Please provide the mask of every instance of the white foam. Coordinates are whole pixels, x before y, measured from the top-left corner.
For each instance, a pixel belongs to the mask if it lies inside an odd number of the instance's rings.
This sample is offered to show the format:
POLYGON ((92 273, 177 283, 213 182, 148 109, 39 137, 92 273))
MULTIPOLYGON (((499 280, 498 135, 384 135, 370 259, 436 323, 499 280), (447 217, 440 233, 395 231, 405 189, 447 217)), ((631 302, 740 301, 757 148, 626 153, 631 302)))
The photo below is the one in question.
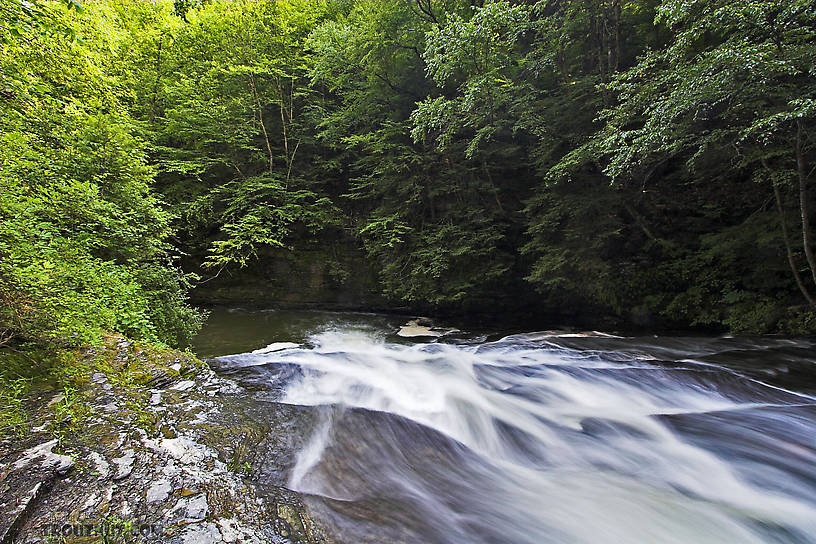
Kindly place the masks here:
MULTIPOLYGON (((486 500, 485 508, 500 509, 496 517, 507 521, 506 537, 513 542, 562 542, 759 543, 765 540, 756 523, 792 528, 798 534, 816 535, 816 496, 806 501, 807 485, 771 467, 755 466, 755 475, 779 483, 777 490, 758 486, 728 461, 676 434, 656 415, 691 414, 748 409, 764 404, 740 401, 696 382, 669 378, 669 370, 642 384, 624 372, 607 372, 613 368, 635 371, 647 368, 647 363, 617 365, 561 349, 518 349, 500 344, 491 349, 443 344, 405 346, 387 343, 371 335, 333 331, 311 337, 312 349, 291 349, 274 360, 299 364, 304 375, 287 386, 282 402, 306 406, 339 405, 391 413, 424 425, 460 442, 494 466, 496 497, 473 497, 474 505, 486 500), (530 464, 529 451, 522 455, 502 434, 503 427, 521 431, 543 465, 530 464), (586 422, 595 420, 613 423, 632 432, 612 432, 599 438, 583 432, 586 422)), ((331 496, 332 487, 308 476, 319 462, 329 440, 332 419, 326 418, 297 456, 289 484, 293 490, 331 496)), ((406 474, 403 483, 408 488, 415 485, 406 474)))

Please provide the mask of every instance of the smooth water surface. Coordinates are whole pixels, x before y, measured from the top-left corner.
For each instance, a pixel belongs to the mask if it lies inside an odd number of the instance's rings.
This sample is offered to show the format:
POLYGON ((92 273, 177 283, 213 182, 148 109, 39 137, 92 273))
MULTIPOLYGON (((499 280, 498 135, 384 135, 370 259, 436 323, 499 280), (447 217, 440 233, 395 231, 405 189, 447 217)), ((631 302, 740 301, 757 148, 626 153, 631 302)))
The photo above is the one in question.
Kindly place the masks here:
POLYGON ((280 475, 286 487, 307 495, 314 514, 333 530, 341 542, 498 543, 717 543, 816 543, 816 346, 813 341, 775 338, 616 337, 550 332, 457 337, 433 342, 409 342, 394 336, 401 317, 319 312, 216 311, 199 339, 198 348, 217 370, 262 393, 262 402, 303 407, 312 414, 308 424, 292 420, 274 431, 297 434, 297 447, 280 475))

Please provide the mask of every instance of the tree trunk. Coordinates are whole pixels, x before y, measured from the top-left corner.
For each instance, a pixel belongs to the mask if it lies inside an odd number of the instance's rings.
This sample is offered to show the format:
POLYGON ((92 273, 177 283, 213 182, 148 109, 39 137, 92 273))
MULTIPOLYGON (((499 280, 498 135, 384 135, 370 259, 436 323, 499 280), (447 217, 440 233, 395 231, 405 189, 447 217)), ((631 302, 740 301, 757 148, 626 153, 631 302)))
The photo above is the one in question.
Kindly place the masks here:
POLYGON ((269 172, 273 172, 273 154, 267 131, 263 119, 262 109, 255 82, 254 74, 251 71, 249 74, 250 78, 250 82, 257 109, 257 113, 264 137, 266 146, 268 152, 269 166, 269 172))
POLYGON ((594 43, 596 52, 596 60, 599 73, 603 103, 605 106, 609 106, 610 102, 606 85, 607 83, 607 75, 608 51, 605 51, 604 28, 605 24, 602 20, 604 16, 602 7, 598 5, 592 5, 591 10, 590 17, 591 39, 594 43), (607 59, 603 58, 607 55, 607 59))
POLYGON ((482 160, 482 166, 492 190, 493 194, 498 210, 502 213, 504 213, 503 207, 499 198, 499 190, 496 186, 494 182, 491 174, 487 165, 486 161, 482 160))
POLYGON ((774 185, 773 188, 776 202, 776 206, 779 216, 788 262, 797 285, 804 297, 811 306, 816 305, 816 301, 812 297, 803 282, 796 266, 785 219, 781 196, 778 186, 774 185))
POLYGON ((562 79, 564 84, 568 84, 569 82, 567 67, 566 53, 565 52, 563 46, 560 46, 557 52, 556 59, 562 79))
POLYGON ((816 283, 816 259, 813 254, 810 242, 810 231, 809 214, 807 190, 807 178, 805 161, 802 150, 802 124, 801 119, 797 119, 796 123, 797 127, 795 146, 795 153, 799 186, 799 195, 802 229, 803 247, 814 282, 816 283))
POLYGON ((284 149, 287 165, 287 176, 286 185, 288 189, 288 179, 289 175, 288 171, 291 169, 291 165, 289 152, 287 122, 285 112, 285 108, 284 91, 280 80, 280 76, 276 76, 276 84, 278 89, 279 99, 280 118, 281 118, 284 149))
POLYGON ((617 72, 620 66, 621 46, 621 14, 622 16, 621 0, 614 0, 615 24, 615 56, 614 71, 617 72))
POLYGON ((288 190, 288 186, 291 176, 292 165, 299 146, 301 140, 298 140, 295 145, 292 153, 291 158, 288 158, 287 163, 287 171, 285 183, 285 186, 288 190))

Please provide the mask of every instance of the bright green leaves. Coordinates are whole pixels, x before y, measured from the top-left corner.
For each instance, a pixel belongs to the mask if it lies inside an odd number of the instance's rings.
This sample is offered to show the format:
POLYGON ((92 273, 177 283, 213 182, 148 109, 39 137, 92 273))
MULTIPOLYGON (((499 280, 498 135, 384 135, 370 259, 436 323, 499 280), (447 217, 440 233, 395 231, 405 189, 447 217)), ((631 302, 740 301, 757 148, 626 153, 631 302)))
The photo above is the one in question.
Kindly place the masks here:
POLYGON ((33 3, 10 0, 0 4, 0 112, 3 116, 0 176, 10 189, 0 194, 0 291, 4 330, 39 338, 93 338, 108 328, 179 343, 193 331, 198 320, 183 301, 190 280, 173 267, 168 242, 174 218, 189 263, 217 270, 278 256, 354 240, 363 246, 390 298, 438 308, 458 308, 498 298, 558 309, 668 317, 676 322, 759 330, 784 322, 798 272, 810 281, 803 239, 816 161, 816 36, 812 1, 641 0, 469 1, 356 0, 352 1, 262 0, 94 1, 77 11, 71 0, 33 3), (780 217, 793 235, 783 240, 780 217), (171 206, 155 197, 154 185, 171 206))
POLYGON ((148 301, 142 297, 139 288, 127 268, 93 255, 108 250, 103 240, 95 234, 101 222, 110 223, 106 204, 90 186, 77 182, 47 181, 40 186, 31 186, 3 170, 0 174, 0 181, 4 188, 0 201, 0 291, 4 302, 0 312, 0 329, 29 339, 46 340, 65 340, 75 343, 95 342, 105 330, 116 330, 139 337, 157 339, 150 320, 148 301))
POLYGON ((311 35, 307 45, 314 51, 313 86, 330 90, 330 100, 321 103, 318 125, 320 143, 337 153, 337 163, 348 166, 334 175, 350 177, 347 191, 338 202, 353 220, 354 228, 376 267, 385 293, 394 299, 441 306, 457 304, 481 294, 511 268, 512 256, 498 248, 504 243, 507 230, 496 185, 491 180, 490 166, 479 160, 470 160, 460 153, 464 143, 456 137, 461 129, 461 104, 441 97, 421 101, 422 97, 439 95, 439 87, 425 67, 426 41, 438 23, 453 30, 461 15, 471 11, 460 3, 434 4, 437 22, 418 13, 410 1, 356 1, 349 15, 322 24, 311 35), (450 149, 424 144, 426 133, 432 138, 449 134, 450 149))
POLYGON ((512 50, 519 37, 529 29, 529 14, 525 6, 513 5, 503 0, 488 3, 482 8, 478 9, 472 17, 466 21, 456 13, 449 17, 446 25, 432 29, 427 35, 427 46, 423 55, 427 65, 427 71, 437 83, 444 86, 452 81, 474 75, 494 75, 494 84, 501 84, 505 82, 498 76, 501 69, 512 64, 512 50))
POLYGON ((418 103, 416 108, 411 115, 413 126, 410 133, 415 141, 420 142, 426 135, 433 134, 437 135, 436 143, 442 148, 446 147, 453 139, 457 132, 457 115, 461 108, 456 102, 440 96, 435 98, 428 98, 418 103))
POLYGON ((663 50, 649 53, 612 85, 622 99, 620 104, 605 114, 608 126, 605 136, 606 147, 610 152, 609 174, 616 178, 654 161, 691 150, 693 160, 708 146, 770 145, 769 135, 779 144, 794 117, 812 117, 813 110, 807 106, 816 87, 813 83, 813 68, 816 63, 815 32, 812 26, 816 16, 806 2, 691 2, 667 1, 659 9, 658 19, 678 29, 675 41, 663 50), (749 136, 765 132, 763 143, 749 136))
MULTIPOLYGON (((41 35, 49 35, 62 34, 71 38, 75 37, 76 33, 74 28, 63 23, 55 12, 58 7, 41 1, 11 0, 5 0, 0 6, 0 19, 2 23, 0 27, 0 44, 12 44, 20 40, 32 40, 41 35)), ((76 0, 64 0, 60 2, 67 8, 80 12, 84 9, 81 3, 76 0)))
POLYGON ((143 119, 149 122, 154 142, 153 157, 159 169, 158 181, 182 218, 181 227, 207 254, 193 256, 209 267, 243 266, 256 257, 260 247, 292 248, 299 239, 292 231, 302 229, 301 236, 318 232, 329 222, 331 203, 302 180, 314 167, 314 139, 309 130, 313 92, 308 86, 309 53, 303 47, 308 34, 335 7, 329 2, 283 1, 230 1, 179 3, 189 24, 176 27, 169 23, 160 48, 155 42, 141 42, 144 73, 133 84, 146 88, 143 97, 151 97, 150 103, 138 106, 143 119))
MULTIPOLYGON (((665 45, 645 49, 632 65, 602 81, 605 109, 600 112, 598 131, 573 145, 552 165, 543 170, 550 191, 560 191, 559 184, 571 184, 594 178, 631 199, 632 203, 610 201, 610 214, 619 215, 630 240, 636 240, 638 229, 646 236, 642 253, 626 259, 657 262, 652 280, 637 272, 633 281, 651 294, 619 297, 621 310, 633 298, 641 297, 644 306, 678 321, 704 325, 724 324, 733 330, 768 330, 786 310, 771 308, 774 297, 792 305, 790 295, 796 289, 792 279, 806 263, 807 242, 792 247, 793 236, 785 240, 779 228, 781 217, 796 233, 796 239, 808 238, 808 227, 798 219, 809 216, 807 191, 813 180, 806 172, 816 158, 813 138, 816 128, 812 97, 816 95, 816 35, 812 2, 665 0, 658 6, 655 29, 664 36, 665 45), (788 188, 795 183, 802 190, 795 222, 786 209, 797 194, 788 188), (774 196, 772 185, 780 192, 780 212, 766 205, 774 196), (663 219, 670 209, 675 215, 670 227, 663 219), (789 270, 785 273, 785 252, 791 255, 789 270), (666 195, 675 195, 673 202, 665 202, 666 195), (764 185, 746 183, 750 178, 764 185)), ((589 290, 567 282, 570 277, 604 277, 601 273, 575 274, 592 269, 592 254, 603 253, 603 245, 584 255, 557 238, 574 230, 590 241, 605 227, 587 228, 569 217, 556 225, 548 224, 553 213, 546 202, 560 209, 564 203, 540 197, 531 202, 530 253, 539 257, 529 278, 544 288, 560 278, 559 287, 578 292, 589 290)), ((633 3, 622 3, 621 21, 634 20, 633 3)), ((599 292, 586 298, 609 304, 615 301, 599 292)), ((586 203, 571 206, 592 206, 593 194, 586 192, 586 203)), ((561 73, 570 72, 569 62, 562 62, 561 73)), ((541 56, 559 62, 559 55, 541 56)))
MULTIPOLYGON (((116 65, 109 58, 122 37, 114 28, 116 17, 107 4, 97 3, 80 13, 76 2, 66 5, 46 3, 50 24, 72 29, 78 39, 34 33, 3 44, 2 73, 15 88, 0 105, 3 123, 0 132, 0 336, 7 341, 59 342, 75 345, 96 342, 104 332, 117 331, 136 338, 179 344, 187 343, 200 323, 200 315, 184 302, 188 279, 171 265, 167 241, 170 216, 152 191, 153 171, 147 164, 142 142, 134 135, 136 127, 119 100, 119 89, 112 77, 116 65)), ((24 3, 27 8, 40 9, 40 5, 24 3)))
POLYGON ((314 237, 324 229, 339 225, 338 210, 332 205, 330 200, 307 190, 291 190, 286 188, 284 181, 273 176, 265 176, 230 182, 215 189, 197 201, 189 210, 192 220, 209 225, 221 225, 221 237, 212 241, 205 267, 220 268, 230 265, 246 266, 250 260, 256 258, 261 249, 278 248, 290 249, 296 241, 295 231, 314 237))
POLYGON ((457 135, 469 140, 464 153, 467 158, 473 158, 480 148, 490 144, 498 132, 512 130, 515 121, 506 115, 508 110, 513 110, 520 56, 515 43, 530 27, 528 10, 522 6, 513 6, 505 1, 490 2, 479 10, 467 21, 457 14, 450 15, 446 25, 432 29, 427 35, 427 45, 423 54, 427 72, 441 88, 453 87, 457 90, 454 97, 429 97, 419 103, 411 118, 413 122, 412 136, 416 142, 430 136, 443 150, 457 135))
POLYGON ((367 224, 360 230, 360 234, 372 244, 375 249, 397 250, 401 250, 407 235, 415 229, 400 221, 398 217, 391 216, 379 218, 371 218, 367 224))

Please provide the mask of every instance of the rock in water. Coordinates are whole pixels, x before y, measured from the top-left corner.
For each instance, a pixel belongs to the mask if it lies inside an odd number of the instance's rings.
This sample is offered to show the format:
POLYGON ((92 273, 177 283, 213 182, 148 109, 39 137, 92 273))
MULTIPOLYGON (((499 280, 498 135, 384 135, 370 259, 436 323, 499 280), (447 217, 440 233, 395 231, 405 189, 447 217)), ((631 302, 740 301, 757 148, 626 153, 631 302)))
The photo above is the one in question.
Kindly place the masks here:
POLYGON ((275 342, 262 348, 251 351, 252 354, 260 354, 269 353, 286 349, 295 348, 299 347, 299 344, 291 342, 275 342))
POLYGON ((417 318, 407 322, 396 334, 401 337, 407 338, 424 337, 441 337, 461 331, 457 330, 459 329, 438 327, 434 326, 431 320, 427 318, 417 318))

